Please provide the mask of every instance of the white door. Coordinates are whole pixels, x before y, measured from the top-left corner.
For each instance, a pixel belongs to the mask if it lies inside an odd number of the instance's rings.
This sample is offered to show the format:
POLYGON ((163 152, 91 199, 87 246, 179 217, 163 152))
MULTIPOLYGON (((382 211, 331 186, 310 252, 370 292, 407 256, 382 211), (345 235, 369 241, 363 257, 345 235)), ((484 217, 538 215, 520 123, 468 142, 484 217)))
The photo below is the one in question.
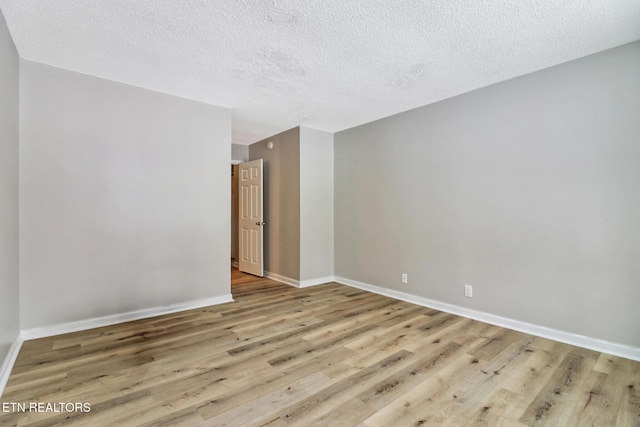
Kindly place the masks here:
POLYGON ((239 206, 239 270, 245 272, 262 277, 264 276, 263 255, 263 214, 263 160, 259 159, 239 165, 239 193, 240 197, 239 206))

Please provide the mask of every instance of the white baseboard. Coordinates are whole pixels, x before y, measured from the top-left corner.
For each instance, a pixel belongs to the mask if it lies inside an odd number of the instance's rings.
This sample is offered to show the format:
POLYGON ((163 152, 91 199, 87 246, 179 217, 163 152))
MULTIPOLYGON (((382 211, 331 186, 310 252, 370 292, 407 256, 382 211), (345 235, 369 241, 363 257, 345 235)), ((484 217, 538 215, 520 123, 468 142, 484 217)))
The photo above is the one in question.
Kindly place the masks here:
POLYGON ((160 307, 132 311, 72 322, 30 329, 22 331, 22 340, 28 340, 42 338, 101 327, 147 318, 214 305, 216 305, 233 301, 232 295, 228 294, 222 296, 197 300, 160 307))
POLYGON ((302 288, 319 285, 328 283, 336 281, 334 276, 326 276, 328 277, 323 277, 319 278, 311 279, 300 281, 300 286, 298 287, 302 288))
POLYGON ((231 265, 233 266, 231 267, 238 268, 239 268, 239 262, 234 260, 231 265))
POLYGON ((17 358, 23 342, 22 334, 21 336, 20 332, 11 346, 8 353, 5 358, 0 368, 0 398, 3 393, 13 367, 17 358))
POLYGON ((324 278, 309 279, 301 281, 284 276, 279 275, 271 272, 265 271, 265 276, 273 280, 299 288, 303 288, 327 283, 335 281, 335 278, 332 276, 322 277, 324 278))
POLYGON ((335 281, 339 283, 396 299, 454 314, 529 334, 580 347, 633 360, 640 361, 640 348, 581 335, 520 321, 475 310, 426 298, 345 278, 341 277, 335 277, 335 281))
POLYGON ((300 287, 300 282, 297 280, 284 276, 279 275, 275 273, 269 272, 265 270, 264 273, 265 277, 267 277, 272 280, 276 281, 292 286, 296 287, 300 287))

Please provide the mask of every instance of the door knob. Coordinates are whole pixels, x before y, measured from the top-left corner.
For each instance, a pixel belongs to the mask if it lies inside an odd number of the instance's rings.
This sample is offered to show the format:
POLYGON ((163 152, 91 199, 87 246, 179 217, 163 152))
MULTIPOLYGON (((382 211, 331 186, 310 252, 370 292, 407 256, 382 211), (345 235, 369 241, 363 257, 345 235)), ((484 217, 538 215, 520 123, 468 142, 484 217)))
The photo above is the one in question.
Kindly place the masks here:
POLYGON ((266 225, 266 222, 256 222, 256 225, 260 225, 258 226, 262 225, 266 225))

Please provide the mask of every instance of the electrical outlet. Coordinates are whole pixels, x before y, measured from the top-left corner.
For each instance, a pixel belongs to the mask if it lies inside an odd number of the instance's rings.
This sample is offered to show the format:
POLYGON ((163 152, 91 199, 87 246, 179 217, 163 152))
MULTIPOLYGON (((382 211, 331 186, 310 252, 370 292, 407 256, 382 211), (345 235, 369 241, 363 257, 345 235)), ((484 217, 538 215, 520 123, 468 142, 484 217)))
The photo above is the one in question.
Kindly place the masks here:
POLYGON ((403 284, 407 284, 408 282, 408 277, 407 273, 402 273, 402 275, 401 279, 403 284))
POLYGON ((466 285, 465 283, 464 287, 464 291, 465 297, 473 298, 473 287, 470 285, 466 285))

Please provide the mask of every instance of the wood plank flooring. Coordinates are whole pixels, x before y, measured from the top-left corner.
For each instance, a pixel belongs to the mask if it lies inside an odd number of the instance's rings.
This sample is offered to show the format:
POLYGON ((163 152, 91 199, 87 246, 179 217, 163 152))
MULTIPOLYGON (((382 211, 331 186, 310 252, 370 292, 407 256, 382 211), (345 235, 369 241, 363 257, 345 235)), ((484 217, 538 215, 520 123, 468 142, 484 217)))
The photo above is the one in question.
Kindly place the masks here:
POLYGON ((0 426, 352 426, 617 426, 640 427, 640 363, 551 341, 336 284, 300 289, 232 271, 232 291, 236 302, 81 332, 24 342, 0 403, 90 403, 90 412, 0 412, 0 426))

